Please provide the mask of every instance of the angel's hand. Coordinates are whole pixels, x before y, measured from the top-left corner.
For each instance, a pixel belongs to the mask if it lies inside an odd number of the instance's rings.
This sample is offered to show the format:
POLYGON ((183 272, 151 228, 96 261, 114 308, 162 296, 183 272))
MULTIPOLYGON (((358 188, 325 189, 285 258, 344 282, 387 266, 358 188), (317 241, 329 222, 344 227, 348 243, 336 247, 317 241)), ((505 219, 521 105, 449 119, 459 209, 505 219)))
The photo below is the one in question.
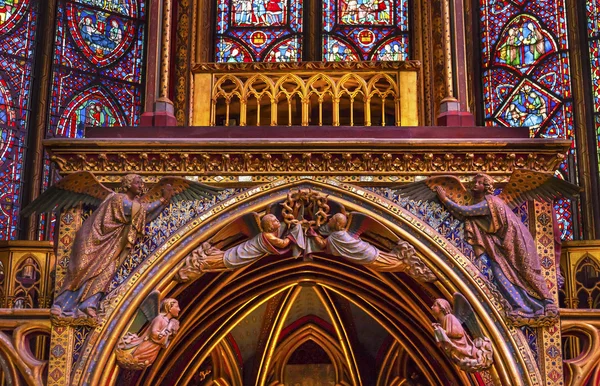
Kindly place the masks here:
POLYGON ((174 192, 171 184, 167 184, 163 187, 162 192, 162 196, 164 200, 169 201, 172 197, 174 192))
POLYGON ((441 324, 437 323, 432 323, 432 325, 434 328, 435 329, 442 329, 441 324))
POLYGON ((435 190, 440 200, 440 201, 444 202, 447 200, 447 196, 444 188, 440 186, 435 186, 435 190))

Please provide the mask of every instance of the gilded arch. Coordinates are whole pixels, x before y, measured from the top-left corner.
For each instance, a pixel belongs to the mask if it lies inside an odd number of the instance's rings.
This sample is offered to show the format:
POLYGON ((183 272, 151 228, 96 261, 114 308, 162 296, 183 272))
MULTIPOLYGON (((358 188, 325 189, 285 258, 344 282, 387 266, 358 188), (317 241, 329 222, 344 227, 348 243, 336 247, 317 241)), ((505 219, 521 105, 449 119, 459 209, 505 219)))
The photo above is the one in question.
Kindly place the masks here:
MULTIPOLYGON (((167 351, 160 354, 154 366, 142 375, 146 381, 169 374, 160 371, 161 364, 171 359, 185 337, 191 341, 197 338, 205 340, 197 355, 206 358, 233 327, 232 322, 236 313, 242 313, 275 294, 292 288, 299 283, 314 283, 330 294, 337 294, 360 307, 417 357, 418 351, 412 341, 423 343, 427 353, 438 356, 428 327, 432 320, 426 298, 412 297, 402 289, 413 284, 410 278, 373 272, 340 260, 317 256, 311 261, 264 258, 240 270, 226 273, 218 280, 202 284, 201 292, 193 283, 177 284, 172 280, 183 259, 195 246, 239 215, 252 211, 261 211, 268 205, 281 200, 290 188, 308 187, 321 191, 351 210, 362 210, 386 225, 402 238, 410 242, 440 280, 426 289, 445 297, 456 291, 463 293, 471 303, 483 328, 495 345, 495 364, 489 375, 510 384, 539 384, 541 380, 532 353, 520 332, 503 321, 501 304, 495 299, 492 291, 469 260, 432 228, 405 210, 377 195, 362 188, 321 177, 291 177, 248 190, 211 208, 182 227, 164 244, 156 249, 137 269, 105 302, 106 321, 91 333, 76 371, 76 376, 84 383, 114 384, 117 376, 112 351, 118 337, 124 333, 142 300, 154 289, 160 290, 165 297, 175 297, 196 291, 196 295, 187 299, 181 320, 181 333, 167 351), (213 315, 221 315, 217 326, 209 324, 213 315), (210 331, 210 336, 202 336, 203 331, 210 331)), ((455 381, 467 379, 455 371, 448 362, 442 366, 455 381)))

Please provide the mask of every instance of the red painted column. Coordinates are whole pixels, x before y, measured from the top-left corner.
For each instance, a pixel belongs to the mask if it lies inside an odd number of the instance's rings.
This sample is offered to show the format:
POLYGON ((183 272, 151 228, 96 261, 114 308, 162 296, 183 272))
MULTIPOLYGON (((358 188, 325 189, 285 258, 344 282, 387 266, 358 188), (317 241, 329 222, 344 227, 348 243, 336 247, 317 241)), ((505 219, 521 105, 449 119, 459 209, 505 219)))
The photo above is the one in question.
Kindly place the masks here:
POLYGON ((146 89, 144 111, 140 119, 140 126, 176 126, 177 122, 175 117, 173 104, 168 98, 167 94, 169 73, 168 69, 169 63, 169 58, 172 15, 171 11, 171 0, 149 0, 147 19, 148 30, 146 68, 146 89))

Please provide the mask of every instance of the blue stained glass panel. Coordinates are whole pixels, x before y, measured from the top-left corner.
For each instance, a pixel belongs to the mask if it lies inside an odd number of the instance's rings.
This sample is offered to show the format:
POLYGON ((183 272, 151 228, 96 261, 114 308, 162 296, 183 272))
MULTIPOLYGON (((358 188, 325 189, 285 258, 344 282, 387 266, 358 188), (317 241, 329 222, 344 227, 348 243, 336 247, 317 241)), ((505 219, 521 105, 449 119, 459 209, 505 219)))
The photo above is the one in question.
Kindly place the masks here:
MULTIPOLYGON (((518 1, 512 0, 480 0, 481 61, 483 84, 483 101, 485 124, 493 126, 529 127, 531 137, 570 139, 573 143, 571 154, 575 156, 573 124, 573 109, 566 15, 563 0, 518 1)), ((570 200, 556 202, 555 211, 563 239, 573 239, 573 219, 570 200)), ((568 161, 560 164, 558 173, 561 178, 567 178, 575 170, 568 170, 568 161)))
POLYGON ((408 0, 323 0, 322 22, 323 26, 322 35, 323 33, 323 61, 355 61, 359 60, 400 61, 408 59, 409 55, 409 45, 408 0))
POLYGON ((587 24, 587 34, 589 49, 589 53, 591 77, 591 84, 593 103, 595 118, 594 120, 597 139, 597 150, 599 170, 600 170, 600 51, 599 47, 600 33, 600 3, 595 0, 587 0, 586 4, 587 24))
POLYGON ((215 62, 250 62, 259 61, 282 62, 291 62, 300 61, 302 56, 302 46, 301 42, 303 17, 302 12, 302 0, 217 0, 217 18, 216 23, 217 37, 215 47, 215 62))
POLYGON ((21 198, 23 178, 22 174, 25 157, 26 142, 29 119, 33 61, 35 53, 35 40, 38 21, 38 10, 39 2, 35 0, 0 0, 0 240, 8 240, 17 238, 19 227, 19 214, 22 198, 21 198))
MULTIPOLYGON (((79 138, 85 136, 85 128, 91 126, 105 127, 110 126, 136 126, 140 121, 143 86, 143 71, 146 21, 145 0, 58 0, 53 61, 53 75, 48 129, 46 133, 46 137, 58 137, 79 138)), ((50 185, 50 167, 45 167, 43 185, 45 189, 50 185)), ((39 233, 41 239, 46 232, 46 219, 42 218, 39 233)))

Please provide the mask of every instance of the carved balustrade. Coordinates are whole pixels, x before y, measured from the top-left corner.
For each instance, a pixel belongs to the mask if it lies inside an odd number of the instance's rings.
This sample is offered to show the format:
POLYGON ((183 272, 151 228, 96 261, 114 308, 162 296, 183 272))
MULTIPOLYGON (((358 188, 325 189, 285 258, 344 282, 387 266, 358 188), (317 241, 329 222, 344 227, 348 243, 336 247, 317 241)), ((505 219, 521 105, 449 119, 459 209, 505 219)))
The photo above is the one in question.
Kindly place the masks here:
POLYGON ((18 385, 22 384, 40 386, 46 384, 46 368, 49 354, 48 350, 49 338, 51 327, 49 309, 0 309, 0 385, 18 385))
POLYGON ((565 385, 572 386, 597 385, 600 380, 600 310, 586 310, 560 309, 561 325, 561 335, 566 342, 564 356, 567 355, 564 361, 565 367, 565 385))
POLYGON ((420 63, 415 61, 401 62, 386 62, 328 63, 320 62, 286 63, 205 63, 194 66, 194 97, 192 124, 206 126, 258 126, 262 125, 303 126, 313 125, 352 126, 419 126, 418 79, 420 63))

